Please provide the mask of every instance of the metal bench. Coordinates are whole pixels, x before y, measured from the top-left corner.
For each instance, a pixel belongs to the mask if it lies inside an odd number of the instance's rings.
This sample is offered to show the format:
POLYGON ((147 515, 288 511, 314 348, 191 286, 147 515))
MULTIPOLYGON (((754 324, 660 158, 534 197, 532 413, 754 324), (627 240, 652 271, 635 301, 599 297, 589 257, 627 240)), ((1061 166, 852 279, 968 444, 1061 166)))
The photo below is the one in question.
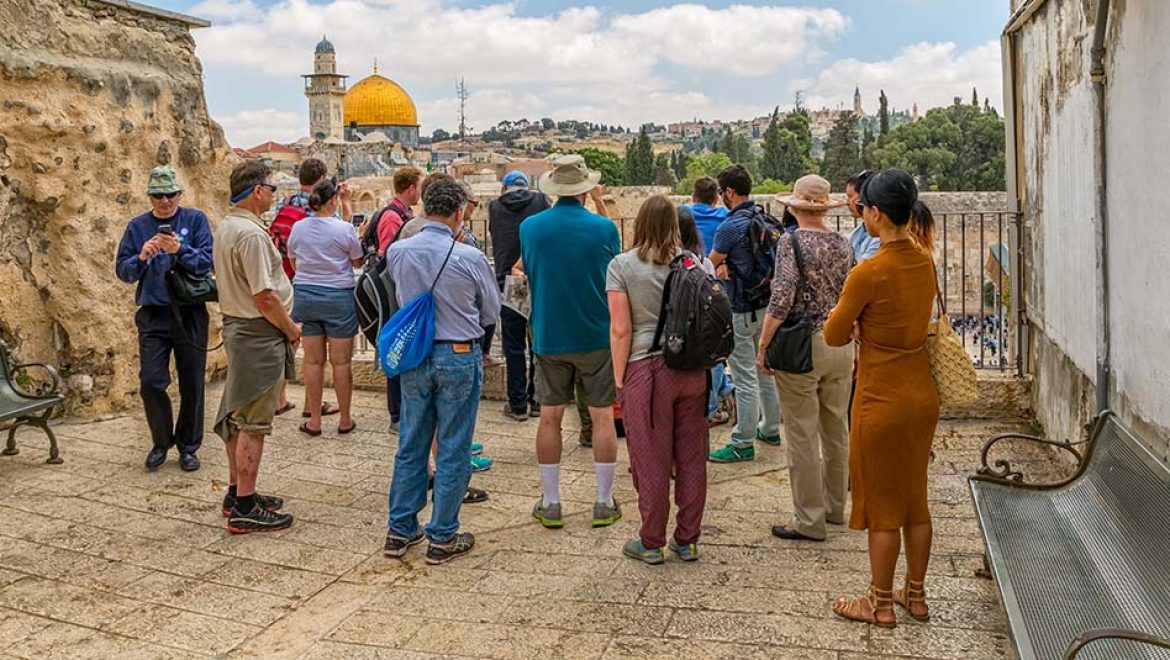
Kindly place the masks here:
POLYGON ((987 549, 987 558, 999 588, 1015 644, 1022 660, 1070 658, 1129 659, 1170 659, 1170 467, 1152 455, 1112 413, 1105 412, 1095 420, 1088 442, 1059 442, 1022 434, 1005 434, 992 437, 982 448, 982 466, 969 482, 987 549), (1027 483, 1022 473, 1003 458, 987 464, 992 447, 1004 440, 1025 440, 1069 452, 1077 461, 1077 470, 1068 480, 1051 484, 1027 483))
POLYGON ((57 438, 48 423, 54 409, 64 401, 60 379, 56 371, 49 365, 36 363, 13 365, 9 348, 4 342, 0 342, 0 422, 13 420, 8 432, 6 445, 1 454, 8 456, 19 454, 15 439, 17 430, 22 426, 28 425, 40 428, 48 437, 50 445, 50 455, 46 462, 50 464, 59 464, 63 462, 59 455, 57 438), (19 375, 24 369, 39 369, 49 376, 51 384, 30 392, 20 385, 19 375))

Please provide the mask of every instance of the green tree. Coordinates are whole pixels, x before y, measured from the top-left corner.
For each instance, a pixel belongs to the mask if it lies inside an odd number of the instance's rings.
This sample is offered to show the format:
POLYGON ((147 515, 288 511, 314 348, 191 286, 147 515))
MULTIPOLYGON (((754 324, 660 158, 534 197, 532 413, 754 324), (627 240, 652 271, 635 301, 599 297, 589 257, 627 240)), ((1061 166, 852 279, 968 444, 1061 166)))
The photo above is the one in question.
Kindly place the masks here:
POLYGON ((710 152, 690 159, 686 167, 686 176, 681 180, 676 188, 677 193, 689 195, 693 192, 694 182, 702 176, 716 177, 719 172, 733 164, 731 160, 726 154, 719 152, 710 152))
POLYGON ((965 190, 1003 190, 1005 186, 1004 164, 1005 152, 1003 121, 993 109, 960 104, 929 110, 920 121, 895 128, 873 151, 873 165, 884 168, 897 167, 913 173, 925 189, 946 191, 965 190))
POLYGON ((878 115, 879 119, 879 142, 890 132, 890 119, 888 101, 883 89, 881 91, 879 101, 879 111, 878 115))
POLYGON ((623 186, 623 161, 621 156, 612 152, 591 148, 587 148, 573 152, 583 156, 587 166, 591 169, 600 171, 602 175, 600 183, 607 186, 623 186))
POLYGON ((451 135, 449 132, 443 129, 439 128, 434 131, 432 135, 432 140, 436 142, 444 141, 450 139, 451 135))
POLYGON ((861 147, 861 158, 863 167, 871 169, 874 168, 873 153, 875 146, 875 138, 871 127, 868 123, 863 132, 861 147))
POLYGON ((666 186, 673 189, 678 183, 678 178, 675 174, 671 163, 671 159, 673 152, 669 155, 665 153, 656 155, 654 163, 654 185, 661 186, 666 186))
POLYGON ((847 180, 861 169, 861 152, 857 134, 858 117, 851 112, 841 114, 831 131, 826 144, 825 155, 822 167, 822 175, 829 180, 835 190, 843 190, 847 180))
POLYGON ((810 119, 806 110, 800 108, 784 117, 781 123, 781 127, 790 131, 796 139, 796 146, 798 153, 804 161, 796 169, 803 171, 810 169, 811 151, 813 142, 810 119))
POLYGON ((753 194, 776 194, 782 192, 790 192, 792 189, 792 185, 771 178, 767 178, 753 186, 753 194))
POLYGON ((654 157, 652 144, 644 126, 636 138, 628 144, 626 153, 624 175, 625 185, 651 185, 654 180, 654 157))
POLYGON ((972 98, 972 106, 978 109, 980 105, 979 102, 979 98, 977 88, 973 87, 972 98))
POLYGON ((782 179, 784 149, 779 118, 778 106, 773 112, 768 126, 764 133, 763 140, 763 154, 760 166, 761 175, 766 178, 782 179))
POLYGON ((675 174, 677 179, 684 179, 687 175, 687 166, 691 159, 691 157, 681 150, 676 151, 677 157, 674 169, 675 174))

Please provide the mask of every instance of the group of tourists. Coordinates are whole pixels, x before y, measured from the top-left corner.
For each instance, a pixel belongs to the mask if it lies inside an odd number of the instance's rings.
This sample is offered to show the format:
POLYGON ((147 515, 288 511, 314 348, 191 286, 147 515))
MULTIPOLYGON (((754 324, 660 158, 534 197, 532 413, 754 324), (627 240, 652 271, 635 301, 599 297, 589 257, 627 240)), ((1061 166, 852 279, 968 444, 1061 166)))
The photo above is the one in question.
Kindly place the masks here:
POLYGON ((339 414, 339 434, 352 432, 350 358, 359 323, 354 301, 355 268, 361 266, 386 289, 389 305, 383 324, 428 299, 433 305, 433 340, 419 363, 387 380, 390 431, 397 434, 384 555, 399 558, 426 541, 426 563, 441 564, 473 550, 476 539, 459 524, 462 504, 487 500, 487 493, 469 486, 483 447, 473 441, 485 366, 494 329, 500 324, 508 392, 503 414, 518 424, 537 417, 536 454, 541 491, 531 513, 544 528, 563 528, 567 512, 559 490, 564 412, 571 404, 582 417, 581 444, 592 448, 596 483, 590 526, 609 527, 624 516, 614 492, 618 445, 614 405, 620 408, 642 527, 621 552, 646 564, 663 564, 668 550, 683 561, 698 561, 709 464, 755 460, 755 442, 786 444, 794 515, 771 529, 776 537, 792 542, 823 542, 834 524, 868 531, 872 578, 868 594, 832 605, 839 616, 885 627, 895 626, 894 603, 919 620, 929 619, 924 587, 932 534, 927 498, 927 465, 940 406, 924 346, 937 292, 932 253, 933 221, 911 176, 899 170, 861 173, 849 180, 842 200, 819 175, 806 175, 776 201, 786 209, 781 221, 752 199, 752 175, 739 164, 695 182, 691 205, 677 206, 662 195, 651 196, 638 210, 628 251, 605 207, 600 177, 579 155, 565 155, 535 182, 519 171, 509 173, 489 210, 490 261, 467 228, 476 200, 466 185, 447 176, 403 168, 394 175, 395 200, 355 230, 350 191, 311 159, 300 167, 301 192, 284 201, 274 226, 290 204, 304 210, 283 234, 261 220, 277 201, 269 167, 254 161, 238 165, 230 177, 231 208, 212 234, 205 214, 180 205, 182 190, 171 167, 153 169, 147 191, 153 209, 131 221, 118 252, 117 276, 137 285, 142 395, 153 442, 147 469, 158 468, 177 445, 183 470, 197 470, 209 315, 204 304, 178 301, 169 282, 177 270, 199 278, 215 271, 229 369, 215 423, 228 455, 229 489, 221 507, 233 534, 282 529, 294 522, 280 498, 256 492, 257 470, 275 416, 292 408, 283 394, 298 349, 303 350, 305 394, 303 434, 321 435, 323 415, 339 414), (706 330, 724 327, 723 350, 696 368, 675 360, 685 336, 669 331, 682 282, 702 284, 706 330), (771 350, 798 326, 808 335, 804 368, 778 367, 771 350), (500 302, 509 276, 528 283, 530 315, 500 302), (844 204, 861 223, 848 238, 828 228, 826 214, 844 204), (170 351, 175 353, 182 402, 176 425, 167 393, 170 351), (726 447, 709 448, 709 426, 735 418, 726 447), (324 365, 331 364, 338 405, 322 401, 324 365), (895 590, 894 574, 904 542, 906 582, 895 590), (418 521, 429 495, 433 505, 425 528, 418 521), (677 513, 669 531, 672 482, 677 513))

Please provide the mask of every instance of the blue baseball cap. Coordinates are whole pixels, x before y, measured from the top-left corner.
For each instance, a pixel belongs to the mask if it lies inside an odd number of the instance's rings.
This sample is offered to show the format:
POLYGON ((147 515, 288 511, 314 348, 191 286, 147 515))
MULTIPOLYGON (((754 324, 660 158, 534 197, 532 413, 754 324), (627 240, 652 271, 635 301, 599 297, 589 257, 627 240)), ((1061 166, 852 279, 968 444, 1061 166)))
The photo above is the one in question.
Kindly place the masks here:
POLYGON ((522 172, 518 170, 514 170, 507 173, 504 177, 502 183, 506 187, 512 187, 516 186, 529 187, 529 182, 528 177, 522 172))

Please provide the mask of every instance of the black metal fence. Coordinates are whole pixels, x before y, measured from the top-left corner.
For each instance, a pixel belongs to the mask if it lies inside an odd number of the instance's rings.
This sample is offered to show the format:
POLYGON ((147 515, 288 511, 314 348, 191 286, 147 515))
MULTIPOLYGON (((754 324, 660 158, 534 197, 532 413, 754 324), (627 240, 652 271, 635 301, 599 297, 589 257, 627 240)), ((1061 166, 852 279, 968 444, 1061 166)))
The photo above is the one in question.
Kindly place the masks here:
MULTIPOLYGON (((1013 279, 1023 272, 1022 255, 1013 247, 1019 243, 1011 238, 1018 229, 1019 215, 1007 212, 983 212, 979 213, 935 213, 935 255, 940 286, 944 294, 947 313, 961 338, 977 368, 1021 372, 1019 315, 1015 313, 1012 303, 1013 279)), ((466 227, 491 258, 490 236, 487 218, 473 218, 466 227)), ((845 213, 834 213, 827 218, 830 225, 846 236, 855 230, 860 221, 845 213)), ((634 217, 625 216, 615 219, 625 247, 632 238, 634 217)), ((769 208, 778 217, 781 208, 769 208)))

